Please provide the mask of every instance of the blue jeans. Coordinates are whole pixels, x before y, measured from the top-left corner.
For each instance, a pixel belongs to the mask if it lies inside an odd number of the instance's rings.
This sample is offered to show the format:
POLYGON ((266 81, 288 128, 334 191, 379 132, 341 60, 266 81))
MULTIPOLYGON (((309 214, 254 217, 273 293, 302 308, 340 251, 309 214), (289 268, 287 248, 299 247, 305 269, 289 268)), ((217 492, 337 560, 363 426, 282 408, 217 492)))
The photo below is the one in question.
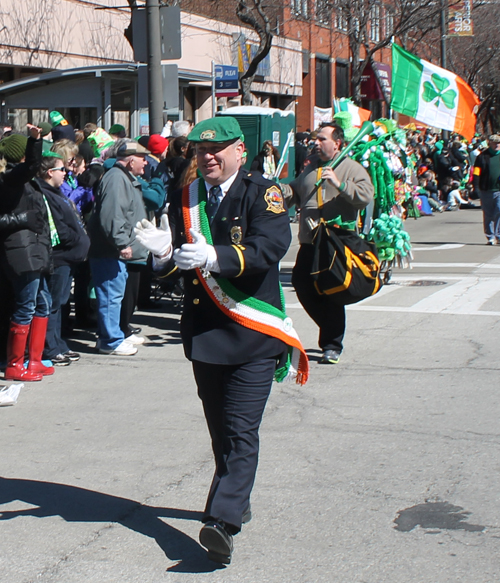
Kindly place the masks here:
POLYGON ((51 296, 48 288, 46 276, 38 272, 26 272, 12 277, 11 282, 15 298, 15 305, 11 320, 20 325, 30 325, 34 316, 44 318, 49 316, 51 305, 51 296))
POLYGON ((49 317, 45 342, 44 358, 51 359, 59 354, 67 353, 69 349, 66 343, 61 337, 61 307, 66 304, 70 295, 72 279, 71 276, 71 268, 65 265, 54 268, 54 272, 48 278, 48 284, 52 299, 52 305, 49 317))
POLYGON ((126 263, 117 259, 103 258, 98 259, 90 258, 90 264, 98 305, 98 335, 101 348, 113 350, 120 345, 124 338, 124 334, 120 327, 120 320, 121 304, 125 292, 127 277, 126 263))
POLYGON ((480 191, 480 197, 483 214, 483 220, 484 232, 488 240, 498 239, 500 243, 500 191, 485 190, 487 191, 480 191))

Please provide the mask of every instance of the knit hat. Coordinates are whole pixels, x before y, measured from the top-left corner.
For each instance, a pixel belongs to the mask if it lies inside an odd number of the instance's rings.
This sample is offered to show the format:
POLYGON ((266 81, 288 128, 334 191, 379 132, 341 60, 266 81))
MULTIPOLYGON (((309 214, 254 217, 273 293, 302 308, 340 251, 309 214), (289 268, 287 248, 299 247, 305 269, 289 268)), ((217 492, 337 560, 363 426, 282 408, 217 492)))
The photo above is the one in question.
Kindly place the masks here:
POLYGON ((17 163, 21 161, 25 154, 28 138, 25 136, 18 134, 12 134, 0 141, 0 155, 3 155, 8 162, 17 163))
POLYGON ((161 155, 168 148, 169 142, 166 138, 160 137, 162 136, 158 134, 154 134, 150 136, 147 147, 153 155, 161 155))

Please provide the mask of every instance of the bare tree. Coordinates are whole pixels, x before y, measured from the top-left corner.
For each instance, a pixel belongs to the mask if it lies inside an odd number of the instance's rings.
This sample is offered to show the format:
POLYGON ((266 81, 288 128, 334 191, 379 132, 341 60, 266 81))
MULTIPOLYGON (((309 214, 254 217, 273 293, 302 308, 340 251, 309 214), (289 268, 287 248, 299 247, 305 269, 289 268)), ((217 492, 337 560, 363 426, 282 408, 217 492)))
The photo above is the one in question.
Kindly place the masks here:
POLYGON ((500 128, 500 47, 497 41, 500 30, 498 18, 499 2, 485 2, 473 7, 474 36, 468 37, 456 37, 449 40, 448 56, 451 69, 468 83, 481 98, 481 104, 478 111, 478 120, 484 132, 497 132, 500 128))
MULTIPOLYGON (((352 59, 351 80, 354 101, 360 104, 361 98, 361 80, 365 67, 373 61, 376 53, 391 44, 394 39, 399 40, 403 46, 412 48, 419 44, 427 35, 438 28, 440 23, 441 4, 439 0, 391 0, 387 2, 368 0, 338 0, 328 4, 334 15, 333 22, 336 34, 347 36, 352 59)), ((451 6, 455 0, 450 0, 451 6)))
POLYGON ((273 38, 273 34, 270 15, 266 10, 270 4, 265 4, 263 0, 240 0, 237 5, 236 14, 241 21, 255 30, 259 36, 259 45, 258 49, 250 63, 247 70, 240 79, 240 85, 242 93, 242 101, 244 105, 249 105, 252 103, 251 90, 251 86, 257 72, 258 66, 266 57, 270 53, 273 38))

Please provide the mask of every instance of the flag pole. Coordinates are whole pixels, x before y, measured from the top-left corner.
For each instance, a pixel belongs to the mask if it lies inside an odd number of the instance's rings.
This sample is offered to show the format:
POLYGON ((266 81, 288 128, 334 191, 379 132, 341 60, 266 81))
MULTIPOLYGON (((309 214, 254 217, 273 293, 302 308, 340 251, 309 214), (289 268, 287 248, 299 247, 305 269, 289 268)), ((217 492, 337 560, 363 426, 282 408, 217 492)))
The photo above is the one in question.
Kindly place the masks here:
MULTIPOLYGON (((441 35, 441 41, 440 45, 441 51, 441 67, 446 70, 447 66, 446 41, 447 36, 446 23, 446 18, 447 0, 441 0, 441 11, 440 15, 441 35)), ((443 140, 448 140, 450 136, 450 132, 447 130, 442 130, 442 136, 443 140)))

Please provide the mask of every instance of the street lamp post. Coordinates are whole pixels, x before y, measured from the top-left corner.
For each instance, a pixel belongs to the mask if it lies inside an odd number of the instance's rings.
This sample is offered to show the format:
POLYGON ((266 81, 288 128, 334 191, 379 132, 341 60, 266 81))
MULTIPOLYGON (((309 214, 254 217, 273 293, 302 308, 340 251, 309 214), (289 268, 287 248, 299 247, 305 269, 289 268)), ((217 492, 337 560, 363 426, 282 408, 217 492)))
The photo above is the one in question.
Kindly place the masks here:
POLYGON ((163 87, 162 78, 161 55, 160 13, 160 7, 157 0, 146 0, 147 22, 148 59, 147 63, 148 69, 149 101, 149 122, 150 134, 160 134, 163 128, 163 87))

